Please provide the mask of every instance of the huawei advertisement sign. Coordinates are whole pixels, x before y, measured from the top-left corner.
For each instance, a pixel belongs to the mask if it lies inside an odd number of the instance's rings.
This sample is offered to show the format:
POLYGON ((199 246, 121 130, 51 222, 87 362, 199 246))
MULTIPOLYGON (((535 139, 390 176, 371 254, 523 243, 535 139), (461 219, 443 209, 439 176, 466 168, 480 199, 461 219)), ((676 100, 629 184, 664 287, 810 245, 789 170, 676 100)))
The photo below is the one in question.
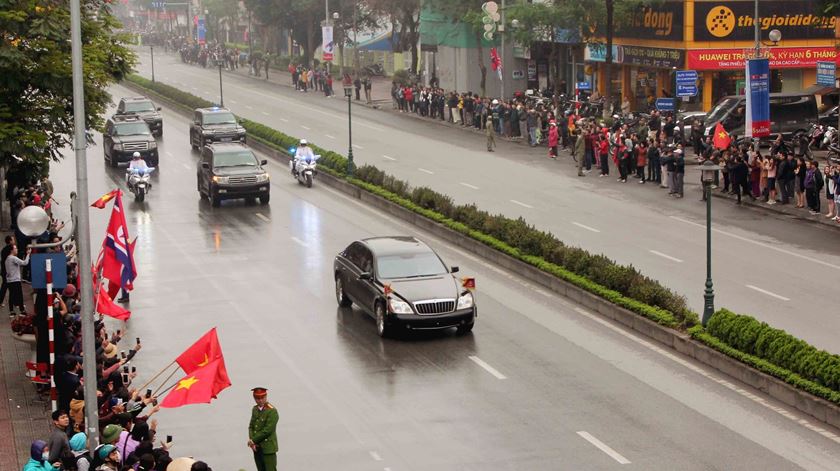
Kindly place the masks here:
MULTIPOLYGON (((769 50, 771 55, 770 60, 770 68, 815 68, 818 61, 832 61, 837 62, 837 52, 834 47, 771 47, 769 50)), ((737 49, 711 49, 691 50, 687 51, 687 68, 697 70, 744 69, 745 65, 744 48, 737 49)))

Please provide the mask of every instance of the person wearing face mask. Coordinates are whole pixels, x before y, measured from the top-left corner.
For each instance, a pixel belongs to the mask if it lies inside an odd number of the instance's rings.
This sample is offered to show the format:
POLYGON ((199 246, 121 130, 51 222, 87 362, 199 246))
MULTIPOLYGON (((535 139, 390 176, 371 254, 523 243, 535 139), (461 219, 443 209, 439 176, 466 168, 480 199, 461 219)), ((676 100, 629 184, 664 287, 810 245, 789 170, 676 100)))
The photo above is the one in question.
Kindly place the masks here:
POLYGON ((61 462, 58 462, 54 465, 48 462, 49 454, 49 448, 46 442, 42 440, 35 440, 31 445, 29 461, 23 466, 23 471, 52 471, 59 468, 61 462))

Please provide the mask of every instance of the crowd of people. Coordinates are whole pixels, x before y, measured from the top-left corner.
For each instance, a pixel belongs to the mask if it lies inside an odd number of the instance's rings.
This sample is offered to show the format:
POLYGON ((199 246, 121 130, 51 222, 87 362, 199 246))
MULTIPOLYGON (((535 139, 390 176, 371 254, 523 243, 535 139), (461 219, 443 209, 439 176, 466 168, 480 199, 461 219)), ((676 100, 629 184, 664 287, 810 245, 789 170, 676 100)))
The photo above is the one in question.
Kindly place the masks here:
MULTIPOLYGON (((9 292, 9 312, 13 332, 18 335, 35 334, 37 342, 37 366, 30 373, 33 385, 44 399, 50 397, 48 325, 45 312, 48 298, 44 289, 31 289, 31 304, 25 303, 24 286, 31 283, 30 254, 33 250, 63 252, 67 257, 67 285, 54 298, 54 374, 57 396, 57 408, 51 414, 51 427, 48 435, 31 443, 30 460, 23 466, 23 471, 65 470, 70 471, 165 471, 173 460, 170 456, 171 438, 162 439, 158 432, 158 422, 152 417, 160 410, 156 393, 151 390, 141 391, 134 384, 138 374, 132 362, 143 346, 139 337, 130 338, 124 326, 110 327, 101 316, 94 322, 95 352, 82 352, 81 304, 75 243, 71 241, 63 243, 60 233, 64 223, 52 217, 53 187, 47 176, 33 183, 14 185, 11 190, 13 235, 6 236, 1 261, 3 281, 0 291, 0 303, 5 303, 5 294, 9 292), (25 207, 33 205, 41 206, 51 217, 49 228, 43 235, 31 239, 23 234, 16 224, 18 215, 25 207), (96 398, 85 397, 82 361, 89 354, 96 360, 96 398), (89 450, 85 413, 86 407, 97 407, 100 445, 94 450, 89 450), (32 249, 31 244, 55 242, 53 247, 32 249)), ((192 471, 209 471, 204 462, 194 462, 192 471)))

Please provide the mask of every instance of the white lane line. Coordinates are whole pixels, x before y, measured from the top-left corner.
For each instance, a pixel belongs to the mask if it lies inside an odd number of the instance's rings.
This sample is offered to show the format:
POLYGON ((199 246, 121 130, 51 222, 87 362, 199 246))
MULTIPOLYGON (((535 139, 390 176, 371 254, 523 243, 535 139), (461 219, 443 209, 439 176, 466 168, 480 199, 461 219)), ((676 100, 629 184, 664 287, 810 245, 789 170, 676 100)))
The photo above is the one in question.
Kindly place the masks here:
POLYGON ((373 460, 378 461, 383 461, 382 457, 375 451, 369 451, 369 453, 373 460))
POLYGON ((578 431, 577 434, 590 443, 612 458, 620 464, 630 464, 631 462, 614 450, 587 432, 585 431, 578 431))
POLYGON ((265 116, 270 116, 270 114, 269 113, 265 111, 261 111, 261 113, 265 116))
POLYGON ((212 92, 205 90, 202 92, 207 95, 211 95, 212 93, 212 92))
POLYGON ((300 239, 296 237, 291 237, 291 240, 298 244, 299 245, 305 248, 309 246, 305 243, 305 242, 300 239))
POLYGON ((419 171, 432 175, 434 174, 434 172, 423 168, 418 168, 419 171))
POLYGON ((173 154, 169 151, 165 151, 166 155, 169 157, 173 157, 173 154))
POLYGON ((230 103, 235 105, 236 104, 238 103, 234 100, 229 100, 230 103))
POLYGON ((194 91, 197 91, 198 90, 196 86, 195 88, 194 86, 190 88, 194 91))
POLYGON ((311 130, 311 128, 307 126, 303 125, 301 125, 301 129, 302 127, 305 130, 309 130, 307 131, 311 130))
POLYGON ((246 109, 251 110, 253 110, 253 107, 250 105, 245 105, 246 109))
POLYGON ((683 260, 676 258, 655 250, 649 250, 649 252, 653 254, 661 257, 678 263, 682 263, 684 261, 683 260))
POLYGON ((503 380, 507 378, 497 370, 476 356, 469 356, 469 360, 470 359, 477 364, 494 376, 498 379, 503 380))
POLYGON ((284 118, 280 117, 282 118, 279 118, 281 122, 288 123, 289 121, 288 119, 284 118))
POLYGON ((396 161, 397 159, 387 155, 383 155, 383 159, 384 158, 391 161, 396 161))
MULTIPOLYGON (((777 247, 773 245, 767 244, 721 230, 713 227, 712 230, 717 233, 724 235, 768 249, 773 250, 778 252, 822 265, 833 269, 840 270, 840 266, 832 264, 826 261, 800 254, 777 247)), ((670 216, 672 219, 705 229, 706 228, 705 224, 698 223, 675 216, 670 216)))
POLYGON ((256 217, 257 217, 266 222, 271 222, 271 220, 269 218, 262 214, 258 212, 259 213, 255 213, 256 217))
POLYGON ((572 224, 576 226, 595 233, 600 233, 601 231, 592 227, 576 222, 572 222, 572 224))
POLYGON ((192 168, 189 164, 183 163, 182 165, 185 169, 190 170, 192 170, 192 168))
POLYGON ((766 290, 760 288, 753 285, 747 284, 746 287, 756 291, 775 298, 784 301, 790 301, 790 299, 785 297, 766 290))
POLYGON ((595 322, 652 351, 657 353, 694 372, 758 404, 827 438, 840 445, 840 436, 822 427, 810 423, 806 420, 800 418, 786 409, 770 404, 767 400, 748 391, 727 380, 717 377, 706 370, 679 356, 640 337, 612 324, 598 315, 593 314, 583 309, 575 307, 574 310, 595 322))
POLYGON ((329 134, 325 134, 324 136, 330 139, 335 139, 335 136, 333 136, 329 134))
POLYGON ((511 199, 510 202, 526 208, 533 209, 533 206, 530 205, 516 200, 511 199))
POLYGON ((460 182, 461 185, 474 190, 478 190, 480 188, 478 187, 465 182, 460 182))
POLYGON ((357 149, 364 149, 364 147, 356 144, 353 144, 353 147, 357 149))

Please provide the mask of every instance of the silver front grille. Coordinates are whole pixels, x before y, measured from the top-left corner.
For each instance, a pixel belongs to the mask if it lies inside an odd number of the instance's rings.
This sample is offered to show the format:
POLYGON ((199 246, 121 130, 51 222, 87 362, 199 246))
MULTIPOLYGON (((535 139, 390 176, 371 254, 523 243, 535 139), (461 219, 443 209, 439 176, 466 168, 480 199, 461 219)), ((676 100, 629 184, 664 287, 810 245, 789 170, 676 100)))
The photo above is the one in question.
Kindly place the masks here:
POLYGON ((247 176, 233 176, 229 177, 229 183, 234 184, 242 184, 257 183, 257 177, 253 175, 249 175, 247 176))
POLYGON ((419 301, 414 303, 415 310, 421 315, 432 315, 453 312, 456 304, 454 299, 436 299, 430 300, 419 301))
POLYGON ((149 146, 148 142, 131 142, 122 144, 125 151, 135 151, 148 150, 149 146))

